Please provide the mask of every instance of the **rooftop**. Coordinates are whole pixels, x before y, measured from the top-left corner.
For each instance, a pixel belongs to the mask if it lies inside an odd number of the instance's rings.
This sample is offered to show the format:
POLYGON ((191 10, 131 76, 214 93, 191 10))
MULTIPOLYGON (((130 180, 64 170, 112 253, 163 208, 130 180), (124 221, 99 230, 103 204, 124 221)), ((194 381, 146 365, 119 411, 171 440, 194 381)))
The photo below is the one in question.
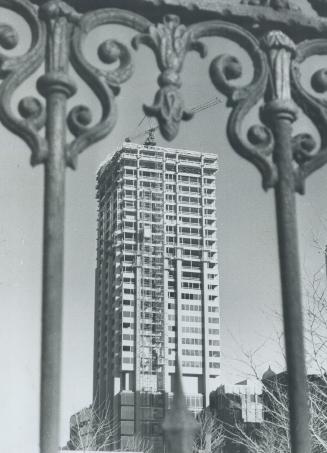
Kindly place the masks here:
POLYGON ((211 163, 216 163, 218 159, 217 154, 213 153, 184 149, 176 148, 170 148, 159 146, 151 146, 143 144, 138 144, 130 142, 124 142, 121 147, 118 147, 114 154, 110 153, 104 161, 100 165, 97 172, 98 176, 117 155, 119 153, 125 150, 144 150, 151 151, 168 154, 172 154, 193 157, 200 158, 198 157, 203 156, 213 161, 211 163))

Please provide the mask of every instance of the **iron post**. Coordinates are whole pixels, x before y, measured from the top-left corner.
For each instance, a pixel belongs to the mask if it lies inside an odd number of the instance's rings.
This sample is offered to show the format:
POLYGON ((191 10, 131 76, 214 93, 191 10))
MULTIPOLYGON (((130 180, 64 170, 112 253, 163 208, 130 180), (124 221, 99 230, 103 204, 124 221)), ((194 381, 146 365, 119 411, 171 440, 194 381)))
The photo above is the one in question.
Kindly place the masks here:
POLYGON ((292 123, 295 118, 295 112, 285 106, 280 106, 273 115, 272 126, 275 138, 275 161, 278 171, 278 182, 275 189, 275 198, 277 225, 283 311, 285 344, 287 365, 290 420, 291 448, 293 453, 307 453, 311 451, 310 439, 308 395, 303 332, 301 281, 299 261, 294 172, 293 173, 292 146, 291 141, 292 123))
POLYGON ((192 414, 188 411, 182 383, 182 377, 179 358, 177 356, 176 363, 176 371, 174 377, 174 394, 171 408, 166 415, 163 424, 163 428, 167 453, 191 453, 194 448, 194 437, 199 428, 199 425, 194 418, 192 414))
POLYGON ((263 119, 271 128, 274 138, 273 160, 277 171, 277 180, 275 186, 275 200, 280 268, 285 344, 287 368, 290 421, 291 449, 292 453, 307 453, 311 451, 307 379, 304 346, 301 282, 297 228, 296 205, 296 173, 294 169, 294 163, 292 133, 292 123, 297 119, 297 108, 292 99, 290 77, 291 60, 296 55, 296 46, 288 36, 279 31, 272 31, 266 35, 264 42, 267 52, 270 71, 270 83, 268 94, 271 99, 264 107, 262 113, 263 119))
POLYGON ((66 134, 66 99, 75 93, 75 87, 68 75, 68 39, 70 31, 69 24, 61 7, 60 2, 50 1, 40 8, 40 18, 46 22, 47 32, 46 67, 45 74, 38 79, 38 90, 46 99, 47 108, 46 123, 46 137, 48 145, 48 155, 45 163, 44 184, 44 220, 43 243, 42 318, 41 382, 40 421, 40 453, 57 453, 59 444, 60 398, 62 323, 63 277, 64 233, 65 168, 66 164, 65 154, 66 134))

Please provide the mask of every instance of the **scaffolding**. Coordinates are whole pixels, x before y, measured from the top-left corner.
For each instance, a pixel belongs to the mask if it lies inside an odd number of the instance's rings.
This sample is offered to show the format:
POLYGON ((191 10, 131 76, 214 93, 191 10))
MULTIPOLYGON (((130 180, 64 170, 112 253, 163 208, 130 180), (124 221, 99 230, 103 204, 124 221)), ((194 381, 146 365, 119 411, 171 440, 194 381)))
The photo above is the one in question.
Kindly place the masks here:
POLYGON ((149 187, 140 189, 139 198, 140 219, 139 224, 139 248, 141 269, 140 270, 140 313, 139 362, 139 388, 141 392, 156 392, 164 390, 164 197, 163 192, 164 178, 163 168, 164 162, 163 153, 156 152, 153 162, 149 187))

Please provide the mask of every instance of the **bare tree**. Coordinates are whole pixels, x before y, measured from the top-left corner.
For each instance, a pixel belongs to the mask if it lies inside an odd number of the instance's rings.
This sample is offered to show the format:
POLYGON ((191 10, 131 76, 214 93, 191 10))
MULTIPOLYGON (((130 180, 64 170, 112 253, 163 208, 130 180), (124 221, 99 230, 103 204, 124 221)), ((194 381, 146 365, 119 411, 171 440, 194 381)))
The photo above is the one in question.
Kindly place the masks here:
MULTIPOLYGON (((310 427, 312 442, 312 453, 327 453, 327 300, 325 276, 321 269, 313 277, 307 286, 306 309, 306 350, 309 373, 308 379, 310 414, 310 427)), ((236 444, 243 445, 248 453, 290 453, 288 400, 287 395, 287 373, 283 372, 271 377, 262 383, 263 387, 262 391, 265 417, 263 423, 249 432, 244 429, 244 424, 236 423, 236 426, 225 426, 225 435, 236 444)), ((247 359, 253 375, 259 379, 253 356, 250 354, 247 359)))
POLYGON ((224 442, 224 438, 223 427, 221 423, 214 417, 209 409, 205 409, 197 416, 197 420, 199 425, 199 428, 194 441, 194 450, 198 452, 218 453, 224 442))
POLYGON ((124 451, 148 453, 155 453, 153 447, 150 440, 146 439, 145 440, 142 436, 136 435, 134 436, 130 436, 129 440, 125 443, 123 448, 119 451, 124 451))
POLYGON ((99 414, 94 405, 90 405, 72 416, 70 424, 70 439, 67 445, 68 450, 95 451, 102 451, 112 449, 116 438, 118 425, 113 420, 109 406, 107 406, 104 414, 103 411, 100 418, 99 414))
POLYGON ((114 420, 109 404, 103 405, 104 409, 100 411, 93 404, 83 409, 71 417, 71 427, 70 438, 66 448, 68 450, 77 450, 85 452, 90 451, 109 451, 111 450, 128 452, 129 451, 147 453, 153 453, 153 448, 151 442, 138 435, 132 436, 128 436, 128 439, 120 449, 116 448, 118 433, 118 422, 114 420))

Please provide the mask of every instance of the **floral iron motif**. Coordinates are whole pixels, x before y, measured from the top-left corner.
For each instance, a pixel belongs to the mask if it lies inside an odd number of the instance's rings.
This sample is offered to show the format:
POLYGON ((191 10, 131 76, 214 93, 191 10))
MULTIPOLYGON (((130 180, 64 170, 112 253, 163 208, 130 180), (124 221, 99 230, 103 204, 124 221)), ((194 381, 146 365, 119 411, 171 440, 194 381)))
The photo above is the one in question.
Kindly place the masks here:
POLYGON ((262 176, 263 187, 267 189, 275 185, 277 178, 276 168, 273 159, 274 140, 270 129, 262 124, 256 124, 250 127, 245 138, 243 130, 243 121, 252 108, 263 98, 266 89, 268 78, 268 68, 267 59, 256 38, 250 33, 236 25, 220 21, 210 21, 191 26, 191 32, 195 38, 215 36, 227 38, 239 44, 249 55, 253 61, 254 73, 251 82, 244 86, 238 86, 233 82, 242 76, 242 66, 238 58, 232 55, 224 54, 214 58, 210 66, 210 76, 215 87, 227 97, 227 106, 232 107, 227 126, 227 135, 234 150, 243 157, 253 163, 258 169, 262 176))
MULTIPOLYGON (((53 84, 60 84, 67 97, 73 96, 77 90, 74 82, 69 75, 69 69, 65 61, 69 61, 80 76, 94 92, 102 106, 102 115, 97 124, 92 124, 92 113, 88 106, 78 105, 72 108, 67 117, 67 124, 74 137, 73 141, 66 144, 66 164, 72 168, 76 168, 78 155, 91 144, 103 138, 110 133, 116 123, 117 111, 114 98, 119 93, 120 85, 132 76, 133 68, 131 56, 127 47, 114 39, 108 39, 98 47, 98 58, 107 65, 119 61, 118 68, 106 71, 98 68, 89 63, 83 53, 83 45, 89 33, 98 26, 106 24, 119 24, 132 28, 140 33, 146 33, 152 23, 139 15, 115 9, 106 9, 81 15, 65 2, 60 0, 50 0, 41 4, 38 11, 31 3, 24 0, 0 0, 0 5, 19 13, 23 16, 30 28, 32 37, 30 47, 26 54, 18 57, 9 57, 5 54, 0 54, 0 77, 3 81, 0 88, 0 119, 4 126, 23 138, 32 151, 31 162, 33 166, 46 161, 48 154, 48 141, 38 132, 45 126, 46 118, 45 109, 39 97, 29 96, 22 99, 18 106, 19 118, 11 106, 12 97, 17 88, 40 67, 45 58, 45 44, 46 31, 50 38, 47 49, 48 59, 46 73, 39 78, 37 86, 40 93, 45 97, 53 84), (61 42, 62 52, 53 52, 51 42, 61 42), (62 21, 67 21, 68 26, 67 33, 62 21)), ((0 47, 6 50, 14 49, 18 43, 18 34, 9 24, 0 24, 0 47)))
POLYGON ((184 101, 180 92, 180 88, 182 84, 180 75, 187 52, 191 50, 197 50, 203 58, 206 54, 206 50, 205 45, 194 38, 190 29, 180 24, 180 20, 178 16, 172 15, 166 15, 163 20, 163 23, 156 26, 151 25, 147 33, 140 34, 133 39, 133 46, 137 49, 140 43, 142 43, 152 48, 155 53, 158 65, 161 72, 158 81, 160 88, 156 94, 153 106, 148 106, 144 105, 144 110, 147 115, 157 117, 161 133, 168 140, 174 139, 178 133, 179 127, 181 121, 191 119, 193 115, 191 111, 185 109, 184 101))
MULTIPOLYGON (((32 5, 23 0, 13 0, 9 3, 4 0, 0 0, 0 5, 16 12, 20 13, 27 23, 31 32, 31 43, 28 50, 24 55, 11 57, 5 54, 0 54, 0 77, 3 81, 0 87, 0 119, 4 126, 14 133, 20 136, 27 144, 31 150, 31 164, 35 165, 45 160, 47 153, 47 144, 45 140, 38 132, 44 126, 45 120, 45 110, 40 100, 33 96, 27 96, 20 101, 18 108, 19 117, 13 110, 12 105, 12 98, 15 91, 24 81, 38 69, 44 59, 45 36, 44 29, 38 18, 37 13, 32 5)), ((17 46, 19 39, 17 32, 8 24, 0 24, 0 46, 7 50, 13 49, 17 46)))
POLYGON ((270 91, 269 95, 270 100, 291 101, 290 67, 292 58, 295 54, 296 47, 293 41, 286 35, 283 32, 274 30, 266 34, 262 41, 262 46, 267 52, 270 71, 270 76, 268 88, 270 91))
POLYGON ((300 66, 305 60, 314 55, 327 55, 327 39, 307 40, 297 46, 297 55, 293 62, 291 75, 292 77, 292 95, 297 104, 301 107, 303 111, 312 121, 319 133, 320 137, 320 144, 318 145, 312 135, 308 134, 299 134, 293 138, 293 151, 294 159, 297 164, 296 172, 297 184, 297 189, 300 193, 304 193, 304 187, 305 179, 312 173, 327 163, 327 99, 321 95, 327 92, 327 73, 326 69, 321 69, 315 72, 311 78, 311 86, 313 90, 319 97, 312 94, 303 86, 301 77, 300 66))
POLYGON ((105 137, 112 131, 117 119, 117 109, 114 98, 120 92, 120 85, 128 80, 133 75, 133 67, 131 55, 127 47, 116 40, 108 39, 98 47, 98 56, 102 62, 108 64, 119 62, 118 67, 112 70, 102 70, 89 63, 83 53, 83 45, 88 34, 98 26, 109 24, 121 24, 144 34, 148 29, 151 23, 141 16, 136 14, 116 9, 104 9, 86 14, 82 18, 78 27, 74 29, 71 48, 71 62, 78 75, 92 88, 102 107, 102 116, 97 124, 90 126, 92 119, 92 113, 87 105, 79 105, 73 108, 68 116, 68 126, 75 139, 68 145, 66 150, 67 162, 70 167, 75 168, 78 155, 91 144, 105 137))

